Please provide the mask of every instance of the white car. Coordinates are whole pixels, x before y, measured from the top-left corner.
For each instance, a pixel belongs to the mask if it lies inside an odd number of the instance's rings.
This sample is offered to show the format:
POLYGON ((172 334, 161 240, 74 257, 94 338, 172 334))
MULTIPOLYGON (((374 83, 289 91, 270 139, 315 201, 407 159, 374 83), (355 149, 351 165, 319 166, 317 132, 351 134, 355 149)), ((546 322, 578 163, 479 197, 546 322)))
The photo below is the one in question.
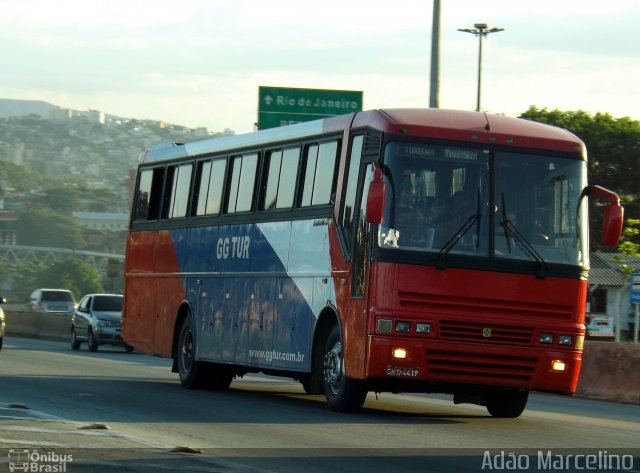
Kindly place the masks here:
POLYGON ((587 317, 586 335, 588 340, 613 341, 615 338, 614 318, 605 314, 589 314, 587 317))
MULTIPOLYGON (((5 332, 6 323, 5 322, 5 317, 4 312, 0 306, 0 351, 2 348, 3 344, 3 340, 5 332)), ((5 303, 6 303, 6 301, 4 297, 0 297, 0 304, 5 303)))
POLYGON ((29 301, 25 307, 30 310, 47 314, 51 314, 72 315, 77 307, 73 293, 65 289, 36 289, 30 294, 29 301))

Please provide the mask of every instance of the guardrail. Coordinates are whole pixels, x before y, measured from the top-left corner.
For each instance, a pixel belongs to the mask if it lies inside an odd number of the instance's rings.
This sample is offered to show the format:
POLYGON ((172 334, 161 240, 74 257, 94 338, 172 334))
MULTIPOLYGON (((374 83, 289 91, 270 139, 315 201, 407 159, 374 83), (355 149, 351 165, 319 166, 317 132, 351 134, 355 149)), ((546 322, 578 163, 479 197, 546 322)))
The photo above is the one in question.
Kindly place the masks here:
POLYGON ((24 310, 18 311, 8 310, 4 307, 6 323, 6 334, 9 335, 31 338, 39 338, 58 341, 69 340, 70 335, 71 315, 46 314, 24 310))
MULTIPOLYGON (((585 345, 580 379, 576 395, 584 397, 640 404, 640 378, 639 374, 640 358, 640 345, 609 342, 587 341, 585 345)), ((7 335, 63 341, 69 340, 70 334, 70 316, 45 314, 21 310, 13 310, 5 306, 6 324, 6 331, 7 335)))

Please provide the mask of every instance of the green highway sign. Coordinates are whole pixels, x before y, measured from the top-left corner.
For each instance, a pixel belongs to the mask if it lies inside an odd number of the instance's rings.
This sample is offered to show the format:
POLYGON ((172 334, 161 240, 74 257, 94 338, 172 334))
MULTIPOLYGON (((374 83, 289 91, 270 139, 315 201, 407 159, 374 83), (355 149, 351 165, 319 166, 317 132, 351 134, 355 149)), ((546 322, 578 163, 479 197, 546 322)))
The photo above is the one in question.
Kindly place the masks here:
POLYGON ((362 111, 362 91, 291 88, 260 86, 259 91, 258 118, 258 130, 265 129, 355 112, 362 111))

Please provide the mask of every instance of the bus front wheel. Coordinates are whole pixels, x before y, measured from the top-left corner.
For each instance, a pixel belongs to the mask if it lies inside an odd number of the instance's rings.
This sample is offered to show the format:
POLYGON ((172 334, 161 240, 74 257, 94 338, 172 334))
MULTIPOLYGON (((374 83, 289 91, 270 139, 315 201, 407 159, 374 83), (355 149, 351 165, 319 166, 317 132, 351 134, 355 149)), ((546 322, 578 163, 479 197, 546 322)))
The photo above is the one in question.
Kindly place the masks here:
POLYGON ((335 411, 344 412, 354 412, 359 410, 364 403, 367 393, 367 388, 363 381, 348 378, 345 373, 344 362, 343 344, 339 327, 336 324, 331 331, 327 339, 325 347, 323 366, 323 386, 326 398, 330 408, 335 411))
POLYGON ((516 418, 520 416, 525 409, 528 399, 529 391, 508 390, 510 391, 487 391, 485 394, 486 407, 491 416, 498 418, 516 418))
POLYGON ((190 389, 199 389, 205 387, 206 381, 206 367, 204 363, 195 360, 196 347, 196 343, 193 331, 191 316, 187 316, 183 321, 180 328, 176 357, 179 376, 182 385, 190 389))

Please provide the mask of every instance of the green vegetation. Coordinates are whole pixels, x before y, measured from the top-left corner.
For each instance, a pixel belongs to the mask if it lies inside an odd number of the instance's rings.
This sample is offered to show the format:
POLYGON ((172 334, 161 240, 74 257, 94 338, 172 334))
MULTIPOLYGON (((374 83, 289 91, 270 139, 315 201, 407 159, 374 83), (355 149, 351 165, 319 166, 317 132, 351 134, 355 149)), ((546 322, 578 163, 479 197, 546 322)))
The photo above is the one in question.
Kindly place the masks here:
POLYGON ((62 288, 70 290, 77 299, 88 293, 101 292, 105 292, 101 282, 101 275, 97 270, 78 259, 71 259, 67 261, 56 263, 49 267, 44 269, 39 269, 32 266, 22 269, 19 276, 14 283, 14 296, 12 299, 16 301, 27 301, 29 295, 35 288, 62 288))

